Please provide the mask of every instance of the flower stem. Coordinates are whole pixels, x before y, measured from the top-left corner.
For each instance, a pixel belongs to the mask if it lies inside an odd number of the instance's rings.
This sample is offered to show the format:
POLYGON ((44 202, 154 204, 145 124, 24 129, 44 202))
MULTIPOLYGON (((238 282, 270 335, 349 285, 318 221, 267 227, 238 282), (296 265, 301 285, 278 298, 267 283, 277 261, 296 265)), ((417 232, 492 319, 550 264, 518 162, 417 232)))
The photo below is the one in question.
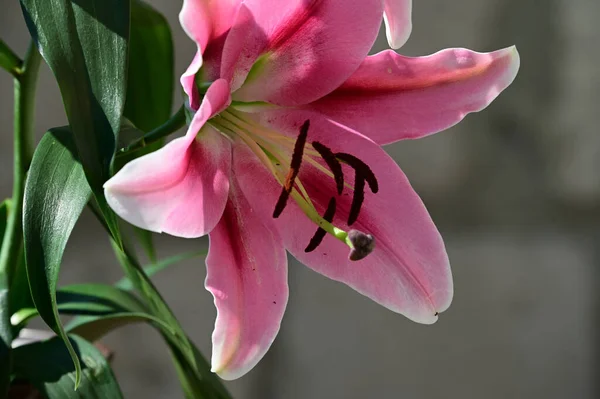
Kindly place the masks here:
POLYGON ((0 397, 5 397, 11 373, 11 360, 10 347, 13 337, 10 321, 9 293, 11 282, 17 268, 23 245, 22 212, 25 183, 25 177, 31 160, 32 152, 31 146, 34 116, 35 92, 41 57, 33 41, 27 53, 24 63, 13 73, 14 79, 14 173, 12 204, 9 214, 0 251, 0 397))
POLYGON ((35 95, 38 73, 41 62, 41 57, 33 41, 29 47, 23 64, 14 80, 14 160, 12 205, 0 253, 0 273, 5 274, 9 283, 12 277, 23 242, 22 223, 22 212, 26 173, 29 167, 33 151, 32 141, 34 121, 35 101, 35 95))
POLYGON ((139 139, 135 141, 128 146, 120 150, 117 155, 123 155, 134 150, 142 148, 151 143, 161 139, 178 130, 186 124, 185 108, 183 105, 172 117, 163 124, 155 129, 149 132, 139 139))
POLYGON ((0 67, 4 69, 13 75, 13 77, 18 78, 20 73, 21 66, 23 65, 23 62, 4 41, 0 39, 0 67))

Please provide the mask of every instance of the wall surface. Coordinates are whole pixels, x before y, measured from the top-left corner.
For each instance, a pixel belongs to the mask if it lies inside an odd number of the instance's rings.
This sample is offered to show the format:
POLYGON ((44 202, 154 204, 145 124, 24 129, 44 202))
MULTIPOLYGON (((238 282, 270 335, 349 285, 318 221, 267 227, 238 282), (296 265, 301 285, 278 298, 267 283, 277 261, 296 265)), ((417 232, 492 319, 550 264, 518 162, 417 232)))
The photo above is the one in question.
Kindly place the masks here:
MULTIPOLYGON (((466 47, 485 52, 516 43, 521 55, 522 68, 514 84, 485 112, 471 115, 457 127, 423 140, 396 144, 388 148, 426 203, 446 241, 455 277, 455 302, 435 326, 419 326, 379 306, 339 283, 328 280, 292 260, 290 264, 290 301, 282 329, 271 351, 250 374, 227 385, 239 399, 401 398, 412 399, 594 398, 600 332, 597 286, 600 282, 600 180, 597 175, 600 168, 600 55, 598 51, 600 2, 592 0, 457 0, 450 2, 415 0, 413 35, 402 52, 409 55, 424 55, 448 47, 466 47)), ((104 342, 116 352, 114 367, 127 398, 177 398, 182 396, 167 352, 158 335, 145 326, 133 326, 111 334, 104 342)), ((202 288, 205 272, 202 259, 195 259, 158 276, 156 282, 190 334, 206 355, 210 353, 210 337, 215 315, 210 295, 202 288)), ((69 243, 60 282, 112 282, 121 275, 100 227, 85 214, 69 243)), ((10 195, 12 83, 6 73, 0 76, 0 199, 10 195)), ((36 125, 38 139, 46 129, 66 123, 59 92, 50 72, 42 67, 36 125)), ((0 0, 0 37, 23 54, 28 40, 18 1, 0 0)), ((176 70, 181 73, 193 56, 194 46, 177 24, 180 1, 151 0, 172 22, 176 51, 176 70)), ((206 241, 157 237, 162 256, 206 246, 206 241)), ((386 45, 381 39, 374 51, 386 45)), ((177 92, 175 106, 183 101, 177 92)))

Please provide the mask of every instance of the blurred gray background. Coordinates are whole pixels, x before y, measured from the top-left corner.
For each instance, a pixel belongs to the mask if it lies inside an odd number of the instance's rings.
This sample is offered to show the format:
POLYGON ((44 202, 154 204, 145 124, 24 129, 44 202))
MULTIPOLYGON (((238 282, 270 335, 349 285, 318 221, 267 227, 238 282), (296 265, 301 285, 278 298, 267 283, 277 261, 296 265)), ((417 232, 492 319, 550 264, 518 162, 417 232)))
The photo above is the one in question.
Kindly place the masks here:
MULTIPOLYGON (((339 283, 332 282, 292 260, 290 266, 290 302, 279 337, 264 360, 248 375, 227 385, 239 399, 374 398, 432 399, 439 398, 595 398, 600 340, 600 245, 600 136, 596 130, 600 124, 600 29, 596 26, 600 5, 597 0, 417 0, 414 6, 414 31, 402 54, 425 55, 447 47, 466 47, 485 52, 516 43, 523 63, 517 80, 483 113, 471 115, 457 127, 421 141, 404 142, 388 147, 426 203, 446 241, 454 271, 456 296, 453 305, 434 326, 420 326, 379 306, 339 283)), ((114 366, 126 398, 182 398, 166 348, 151 327, 131 326, 109 335, 104 343, 116 352, 114 366)), ((210 337, 215 315, 210 295, 202 288, 205 272, 202 259, 195 259, 157 276, 157 284, 193 339, 207 356, 210 352, 210 337)), ((122 275, 103 232, 93 218, 85 214, 69 243, 60 282, 112 282, 122 275)), ((0 198, 9 197, 11 188, 12 80, 3 72, 0 78, 0 198)), ((67 124, 58 89, 47 67, 42 67, 36 125, 38 138, 49 127, 67 124)), ((17 1, 0 0, 0 37, 23 55, 29 39, 17 1)), ((177 24, 181 1, 155 0, 149 1, 171 21, 176 49, 176 70, 179 75, 191 60, 195 47, 177 24)), ((206 246, 205 240, 186 240, 158 236, 160 257, 206 246)), ((385 48, 385 40, 379 40, 377 49, 385 48)), ((177 92, 174 106, 182 103, 177 92)))

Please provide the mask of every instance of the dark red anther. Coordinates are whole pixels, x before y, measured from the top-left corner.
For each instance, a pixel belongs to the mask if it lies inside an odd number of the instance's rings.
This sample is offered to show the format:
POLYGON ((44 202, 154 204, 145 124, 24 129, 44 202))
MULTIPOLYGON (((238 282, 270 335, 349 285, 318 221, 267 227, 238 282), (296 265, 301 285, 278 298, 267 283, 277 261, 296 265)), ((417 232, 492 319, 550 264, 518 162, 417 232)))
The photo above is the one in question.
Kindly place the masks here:
POLYGON ((338 153, 334 155, 340 160, 346 163, 354 169, 355 173, 354 193, 348 219, 348 226, 352 225, 357 219, 360 213, 365 196, 364 190, 366 181, 369 185, 369 189, 374 193, 377 193, 379 188, 377 178, 367 164, 358 158, 350 154, 344 153, 338 153))
POLYGON ((363 175, 357 169, 355 172, 354 193, 351 206, 349 213, 348 220, 348 226, 351 226, 357 219, 360 213, 361 208, 364 201, 365 193, 364 194, 365 184, 365 179, 363 175))
POLYGON ((370 189, 372 193, 377 193, 379 188, 377 179, 375 175, 368 165, 358 158, 353 155, 346 153, 335 153, 336 158, 346 163, 353 168, 356 172, 361 174, 369 185, 370 189))
POLYGON ((273 218, 278 218, 285 208, 289 197, 293 188, 295 180, 299 172, 302 161, 305 145, 310 124, 310 120, 306 120, 300 129, 299 135, 295 143, 289 170, 280 195, 274 209, 273 218))
POLYGON ((335 156, 335 154, 326 146, 322 144, 317 141, 313 141, 312 146, 319 154, 323 159, 333 174, 333 178, 335 179, 335 184, 339 195, 341 195, 344 190, 344 172, 342 169, 342 165, 335 156))
POLYGON ((312 145, 313 147, 327 164, 332 173, 333 173, 336 184, 338 195, 342 195, 344 184, 344 176, 341 164, 332 151, 328 147, 324 145, 319 142, 313 142, 312 145))
MULTIPOLYGON (((308 253, 313 251, 319 246, 326 235, 326 231, 323 228, 319 227, 310 241, 308 245, 305 249, 305 252, 308 253)), ((336 202, 335 197, 332 197, 329 202, 327 209, 324 214, 323 219, 331 223, 335 214, 336 210, 336 202)))

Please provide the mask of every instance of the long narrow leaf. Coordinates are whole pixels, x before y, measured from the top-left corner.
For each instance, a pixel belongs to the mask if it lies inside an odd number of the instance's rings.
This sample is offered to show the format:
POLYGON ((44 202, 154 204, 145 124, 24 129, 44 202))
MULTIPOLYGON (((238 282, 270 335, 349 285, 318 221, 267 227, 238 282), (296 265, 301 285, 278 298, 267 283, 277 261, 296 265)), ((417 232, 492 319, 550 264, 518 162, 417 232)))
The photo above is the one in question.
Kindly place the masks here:
MULTIPOLYGON (((79 157, 90 185, 102 209, 108 208, 103 196, 102 186, 110 174, 110 166, 121 121, 126 92, 127 68, 127 49, 129 37, 130 0, 20 0, 27 26, 41 53, 53 72, 59 86, 79 157)), ((114 218, 107 221, 110 228, 114 230, 116 222, 114 218)))
MULTIPOLYGON (((148 277, 152 277, 157 273, 169 267, 177 264, 186 260, 191 259, 195 257, 206 255, 206 251, 193 251, 179 254, 166 258, 148 266, 144 268, 144 271, 148 277)), ((116 283, 115 282, 115 286, 125 290, 129 290, 133 289, 133 285, 129 279, 125 277, 116 283)))
POLYGON ((60 321, 56 302, 56 287, 63 253, 72 230, 88 200, 91 193, 82 168, 74 156, 75 150, 70 132, 67 128, 58 128, 46 133, 35 152, 26 184, 24 208, 24 239, 28 279, 34 303, 42 319, 63 339, 72 358, 76 372, 75 386, 79 384, 81 371, 78 357, 67 338, 60 321))
MULTIPOLYGON (((155 316, 150 314, 146 306, 136 297, 132 294, 116 287, 102 284, 79 284, 63 287, 57 291, 57 308, 60 314, 65 314, 78 316, 69 322, 65 329, 69 333, 77 334, 92 342, 109 332, 123 325, 138 322, 150 322, 160 327, 165 333, 174 334, 171 328, 155 316)), ((15 325, 23 325, 32 318, 39 315, 36 308, 22 308, 11 317, 11 322, 15 325)))
POLYGON ((165 17, 149 5, 139 0, 133 0, 131 6, 131 26, 129 52, 129 62, 127 92, 124 114, 133 124, 143 131, 148 132, 164 123, 171 115, 174 81, 174 58, 172 38, 170 27, 165 17))

